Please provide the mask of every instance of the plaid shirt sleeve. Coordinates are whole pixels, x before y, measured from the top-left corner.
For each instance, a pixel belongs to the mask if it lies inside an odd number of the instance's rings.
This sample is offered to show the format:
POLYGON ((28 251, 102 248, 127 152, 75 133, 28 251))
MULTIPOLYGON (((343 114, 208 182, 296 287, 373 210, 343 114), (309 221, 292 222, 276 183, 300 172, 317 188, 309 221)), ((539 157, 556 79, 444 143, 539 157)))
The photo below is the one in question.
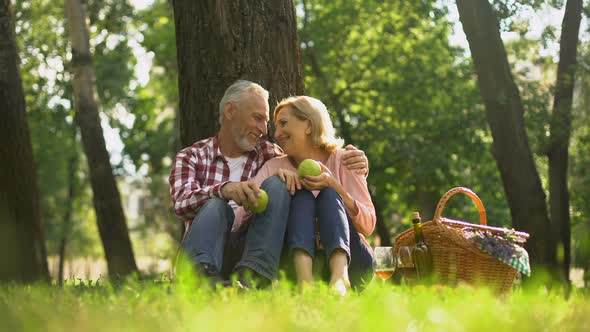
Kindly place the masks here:
POLYGON ((207 165, 190 148, 186 148, 178 153, 175 159, 169 178, 170 191, 174 206, 174 210, 177 217, 183 221, 188 221, 193 219, 196 215, 200 207, 211 197, 221 197, 220 192, 221 186, 227 182, 218 183, 207 186, 202 185, 203 180, 198 178, 199 171, 204 169, 207 165))

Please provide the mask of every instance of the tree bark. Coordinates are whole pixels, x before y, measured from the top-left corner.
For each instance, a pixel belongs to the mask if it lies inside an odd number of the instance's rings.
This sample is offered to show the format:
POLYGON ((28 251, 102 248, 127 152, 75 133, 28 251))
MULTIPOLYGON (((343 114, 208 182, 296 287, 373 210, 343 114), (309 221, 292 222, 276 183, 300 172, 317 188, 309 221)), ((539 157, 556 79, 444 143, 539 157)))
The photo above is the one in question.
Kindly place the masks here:
POLYGON ((181 144, 186 147, 198 140, 214 135, 218 127, 219 103, 227 87, 237 79, 246 79, 260 84, 269 90, 271 111, 280 99, 292 95, 303 93, 303 82, 301 72, 301 58, 297 32, 295 11, 292 0, 240 0, 232 1, 210 0, 175 0, 173 4, 174 9, 179 77, 180 119, 181 144))
MULTIPOLYGON (((62 287, 64 279, 64 268, 66 257, 66 250, 71 230, 72 220, 72 216, 76 185, 76 175, 78 166, 78 158, 77 153, 73 153, 68 160, 68 195, 66 201, 65 214, 64 212, 62 232, 59 249, 59 259, 58 280, 58 284, 62 287)), ((73 135, 72 140, 75 141, 76 135, 75 127, 72 128, 73 135)))
POLYGON ((76 121, 80 129, 85 154, 87 158, 93 194, 93 199, 98 227, 104 250, 110 277, 127 275, 137 270, 124 213, 121 204, 120 196, 112 170, 100 122, 96 97, 95 77, 89 43, 89 36, 85 10, 80 0, 66 0, 66 13, 72 49, 73 79, 74 97, 76 113, 76 121))
MULTIPOLYGON (((376 218, 376 223, 375 227, 380 239, 380 246, 392 246, 392 238, 389 230, 384 222, 385 218, 380 200, 374 198, 373 203, 375 208, 376 218)), ((372 196, 375 197, 375 195, 372 196)))
MULTIPOLYGON (((438 201, 438 193, 430 190, 425 190, 422 188, 429 188, 429 185, 424 184, 417 182, 414 194, 416 203, 419 209, 420 214, 423 221, 429 221, 433 219, 438 201)), ((474 222, 478 223, 478 220, 474 220, 474 222)))
POLYGON ((527 243, 527 248, 533 264, 544 267, 555 273, 556 263, 556 246, 547 211, 546 199, 533 158, 525 131, 522 104, 518 89, 514 82, 503 43, 500 35, 498 21, 488 0, 457 0, 457 5, 462 25, 468 41, 476 71, 481 95, 485 108, 493 139, 493 154, 501 174, 511 213, 513 227, 530 233, 531 237, 527 243))
POLYGON ((571 131, 571 120, 575 70, 577 59, 577 48, 582 9, 582 0, 568 0, 566 6, 564 17, 562 23, 562 29, 560 41, 560 57, 557 74, 556 87, 550 131, 550 145, 548 153, 549 165, 549 182, 551 219, 554 229, 559 230, 559 236, 563 249, 562 276, 569 285, 569 273, 571 257, 571 231, 569 207, 568 173, 569 143, 571 131))
POLYGON ((10 0, 0 0, 0 143, 0 212, 0 281, 32 282, 38 280, 49 280, 46 252, 42 228, 39 198, 30 134, 26 118, 25 103, 21 77, 18 66, 20 62, 14 30, 14 25, 10 0))

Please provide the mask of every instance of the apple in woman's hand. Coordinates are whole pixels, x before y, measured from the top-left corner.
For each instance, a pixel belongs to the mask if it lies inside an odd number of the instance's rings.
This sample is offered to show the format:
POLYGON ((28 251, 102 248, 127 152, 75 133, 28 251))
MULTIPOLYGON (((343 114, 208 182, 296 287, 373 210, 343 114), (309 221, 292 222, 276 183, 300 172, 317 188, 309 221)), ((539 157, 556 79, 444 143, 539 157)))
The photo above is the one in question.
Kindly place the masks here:
POLYGON ((307 175, 316 176, 320 175, 322 172, 322 170, 319 164, 319 163, 314 160, 310 159, 305 159, 305 160, 301 162, 298 168, 299 178, 303 178, 307 175))

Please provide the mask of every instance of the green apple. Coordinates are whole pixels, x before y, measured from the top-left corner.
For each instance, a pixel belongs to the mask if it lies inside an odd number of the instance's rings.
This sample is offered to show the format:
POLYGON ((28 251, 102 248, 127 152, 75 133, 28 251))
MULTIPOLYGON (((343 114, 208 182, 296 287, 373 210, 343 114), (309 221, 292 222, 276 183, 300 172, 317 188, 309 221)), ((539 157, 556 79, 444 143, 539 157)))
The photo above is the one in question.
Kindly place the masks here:
POLYGON ((305 159, 305 160, 301 162, 298 168, 299 178, 303 178, 307 175, 316 176, 320 175, 322 172, 321 166, 315 160, 309 159, 305 159))
POLYGON ((248 201, 248 210, 252 212, 253 213, 260 213, 264 212, 268 204, 268 199, 269 201, 268 194, 263 189, 259 189, 261 194, 258 198, 257 202, 257 206, 253 206, 255 205, 248 201))

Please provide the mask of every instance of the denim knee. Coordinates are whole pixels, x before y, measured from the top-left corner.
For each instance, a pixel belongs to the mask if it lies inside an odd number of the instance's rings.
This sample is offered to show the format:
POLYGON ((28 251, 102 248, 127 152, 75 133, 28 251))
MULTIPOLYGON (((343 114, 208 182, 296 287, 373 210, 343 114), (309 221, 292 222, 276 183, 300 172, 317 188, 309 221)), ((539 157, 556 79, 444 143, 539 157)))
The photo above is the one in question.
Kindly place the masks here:
POLYGON ((260 187, 266 191, 269 196, 274 198, 277 194, 281 197, 285 197, 290 196, 289 192, 284 182, 277 176, 271 176, 262 182, 260 187))
POLYGON ((327 200, 342 200, 342 198, 335 189, 330 187, 325 187, 327 188, 322 189, 316 198, 320 201, 327 200))
POLYGON ((219 270, 221 267, 225 242, 233 224, 234 214, 232 209, 226 200, 218 198, 211 198, 201 207, 196 215, 183 243, 183 248, 186 254, 192 259, 194 263, 206 263, 215 265, 219 270))
POLYGON ((279 260, 284 240, 290 208, 291 196, 283 182, 276 175, 268 178, 259 186, 266 191, 269 197, 268 205, 264 212, 255 214, 248 227, 243 254, 241 259, 234 269, 248 268, 253 270, 260 275, 268 279, 276 279, 277 277, 279 260))
POLYGON ((315 202, 316 198, 311 191, 310 191, 306 189, 302 189, 296 191, 291 204, 292 208, 307 208, 311 206, 315 206, 315 202))
POLYGON ((193 220, 193 224, 197 222, 198 219, 204 215, 214 215, 220 219, 226 220, 227 224, 233 224, 234 213, 232 208, 229 204, 227 200, 222 199, 218 197, 212 197, 205 202, 193 220))
POLYGON ((204 208, 210 209, 219 210, 224 212, 233 211, 227 200, 217 197, 212 197, 206 201, 201 208, 202 209, 206 209, 204 208))

